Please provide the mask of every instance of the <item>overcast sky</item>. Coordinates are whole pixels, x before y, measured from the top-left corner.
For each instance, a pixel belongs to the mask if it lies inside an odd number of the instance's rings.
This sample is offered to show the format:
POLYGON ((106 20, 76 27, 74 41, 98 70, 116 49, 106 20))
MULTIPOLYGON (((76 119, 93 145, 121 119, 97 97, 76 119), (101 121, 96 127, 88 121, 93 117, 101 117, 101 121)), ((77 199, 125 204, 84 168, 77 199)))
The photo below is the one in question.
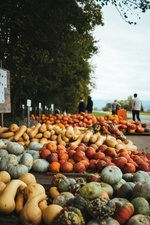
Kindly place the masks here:
POLYGON ((96 86, 91 95, 93 99, 113 99, 124 100, 131 96, 136 92, 141 100, 150 100, 150 10, 145 13, 140 13, 141 19, 135 18, 137 25, 130 25, 122 19, 115 7, 108 6, 103 9, 104 26, 98 26, 94 33, 94 37, 99 41, 98 45, 99 51, 98 55, 94 56, 92 62, 95 67, 94 74, 96 86))

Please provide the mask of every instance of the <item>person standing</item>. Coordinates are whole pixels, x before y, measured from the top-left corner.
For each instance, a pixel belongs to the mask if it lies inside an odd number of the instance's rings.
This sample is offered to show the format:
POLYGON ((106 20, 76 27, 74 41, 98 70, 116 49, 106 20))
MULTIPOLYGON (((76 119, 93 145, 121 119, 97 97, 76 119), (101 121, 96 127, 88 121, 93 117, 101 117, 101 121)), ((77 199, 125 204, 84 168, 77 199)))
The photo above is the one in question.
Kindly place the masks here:
POLYGON ((136 119, 139 121, 141 121, 140 117, 140 113, 142 104, 141 100, 139 99, 137 94, 136 93, 132 96, 134 96, 134 99, 132 101, 132 117, 133 121, 136 121, 136 119))
POLYGON ((91 97, 92 96, 88 96, 88 98, 86 108, 87 112, 91 114, 93 110, 93 101, 91 97))
POLYGON ((83 112, 85 112, 86 108, 85 103, 82 97, 81 96, 78 106, 78 113, 83 112))
POLYGON ((117 110, 122 107, 121 106, 117 101, 118 100, 114 100, 113 104, 112 105, 112 115, 116 115, 117 114, 117 110))

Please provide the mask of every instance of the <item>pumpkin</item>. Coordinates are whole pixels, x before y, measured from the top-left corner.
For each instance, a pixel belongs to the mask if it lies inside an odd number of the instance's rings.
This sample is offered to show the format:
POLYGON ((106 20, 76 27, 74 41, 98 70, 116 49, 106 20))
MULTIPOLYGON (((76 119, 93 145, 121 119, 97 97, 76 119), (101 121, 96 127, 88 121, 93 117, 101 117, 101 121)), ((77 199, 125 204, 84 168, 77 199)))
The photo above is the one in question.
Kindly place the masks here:
POLYGON ((43 147, 43 145, 41 143, 35 142, 34 141, 30 143, 28 147, 30 151, 31 150, 35 150, 38 151, 39 149, 43 147))
POLYGON ((0 170, 2 171, 3 170, 7 171, 8 170, 8 166, 9 164, 13 165, 17 165, 18 163, 18 159, 16 155, 12 154, 7 154, 3 156, 0 161, 0 170))
POLYGON ((57 187, 59 191, 60 192, 64 192, 69 191, 70 185, 70 180, 66 177, 61 177, 58 182, 57 187))
POLYGON ((106 191, 111 199, 112 195, 113 196, 114 191, 112 186, 107 183, 101 182, 100 183, 102 190, 102 191, 106 191))
POLYGON ((5 149, 0 149, 0 161, 1 159, 1 158, 7 154, 8 154, 8 151, 5 149))
POLYGON ((73 197, 74 199, 74 195, 72 193, 68 192, 61 192, 60 194, 53 199, 53 204, 57 204, 63 207, 66 206, 68 200, 72 199, 73 197))
POLYGON ((134 172, 133 178, 133 182, 137 182, 150 181, 150 177, 148 173, 144 171, 141 170, 137 171, 135 174, 134 172))
POLYGON ((22 164, 26 166, 27 166, 28 170, 29 171, 30 171, 33 165, 33 158, 31 154, 25 152, 25 154, 24 152, 20 159, 20 164, 22 164))
POLYGON ((123 179, 127 182, 133 182, 133 175, 135 174, 131 173, 127 173, 123 174, 123 179))
POLYGON ((9 164, 8 166, 8 170, 7 170, 11 177, 11 178, 16 179, 18 179, 22 174, 23 176, 23 174, 28 172, 28 167, 22 164, 19 164, 15 165, 9 164))
POLYGON ((116 206, 114 202, 109 199, 103 198, 104 199, 96 198, 92 200, 90 200, 87 204, 87 210, 89 213, 93 218, 94 219, 98 220, 102 220, 114 214, 116 206))
POLYGON ((120 225, 125 224, 134 213, 134 206, 129 202, 126 203, 121 207, 117 209, 117 207, 115 212, 112 216, 113 218, 117 220, 120 224, 120 225))
POLYGON ((60 211, 56 217, 53 222, 53 225, 65 225, 71 223, 69 224, 78 225, 85 225, 85 221, 81 212, 78 208, 73 207, 69 206, 70 207, 65 207, 60 211))
POLYGON ((33 169, 35 171, 40 173, 47 172, 49 167, 49 162, 48 162, 44 159, 35 159, 33 162, 32 170, 33 169))
POLYGON ((131 182, 127 182, 121 185, 121 186, 117 191, 117 196, 120 197, 125 198, 129 200, 132 196, 132 192, 135 185, 135 183, 131 182))
POLYGON ((136 183, 134 188, 133 189, 132 198, 139 197, 143 197, 147 200, 150 201, 150 182, 140 182, 136 183))
POLYGON ((100 183, 96 182, 90 182, 84 185, 80 188, 79 193, 83 198, 91 200, 95 198, 99 197, 102 192, 102 189, 100 183))
POLYGON ((38 159, 40 158, 40 154, 39 151, 35 150, 26 150, 26 153, 28 153, 32 155, 33 159, 33 160, 38 159))
POLYGON ((108 166, 104 168, 101 172, 101 181, 107 183, 111 185, 118 183, 122 178, 122 174, 123 176, 122 172, 119 167, 115 166, 108 166))
POLYGON ((18 155, 22 154, 24 151, 24 147, 20 144, 16 142, 8 142, 6 148, 8 151, 8 152, 13 154, 18 155))
POLYGON ((88 221, 91 217, 88 213, 86 206, 87 204, 87 200, 82 197, 78 194, 77 193, 74 197, 74 198, 69 199, 66 204, 66 206, 72 206, 76 208, 80 209, 80 210, 82 214, 85 219, 85 221, 88 221))
POLYGON ((149 225, 150 223, 150 216, 143 215, 141 214, 136 214, 138 215, 133 215, 128 221, 126 224, 127 225, 149 225))
POLYGON ((136 214, 150 215, 150 207, 149 203, 145 198, 141 197, 137 197, 133 199, 132 199, 131 203, 133 204, 135 212, 133 213, 136 214))

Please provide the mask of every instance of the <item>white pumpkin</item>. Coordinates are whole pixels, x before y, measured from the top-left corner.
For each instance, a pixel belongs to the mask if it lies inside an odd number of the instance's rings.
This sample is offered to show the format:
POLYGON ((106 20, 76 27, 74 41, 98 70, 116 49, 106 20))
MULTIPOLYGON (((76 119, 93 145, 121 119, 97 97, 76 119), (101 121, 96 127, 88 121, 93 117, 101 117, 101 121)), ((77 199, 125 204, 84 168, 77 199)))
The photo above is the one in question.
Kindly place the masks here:
POLYGON ((33 161, 33 165, 32 169, 37 172, 44 173, 42 172, 47 172, 49 167, 49 162, 44 159, 36 159, 33 161))
POLYGON ((16 142, 8 142, 6 146, 6 148, 8 151, 8 152, 13 154, 18 155, 22 154, 24 151, 24 147, 20 144, 16 142))

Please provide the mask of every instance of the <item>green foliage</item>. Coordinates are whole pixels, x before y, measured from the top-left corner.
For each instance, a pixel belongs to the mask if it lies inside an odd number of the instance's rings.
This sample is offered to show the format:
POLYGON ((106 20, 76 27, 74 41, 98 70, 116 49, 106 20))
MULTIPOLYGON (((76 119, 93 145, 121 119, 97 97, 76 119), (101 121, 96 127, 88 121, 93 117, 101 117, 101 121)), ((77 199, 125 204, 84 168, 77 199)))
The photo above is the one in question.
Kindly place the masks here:
POLYGON ((86 99, 94 85, 91 80, 93 71, 93 68, 89 61, 92 56, 98 52, 92 32, 97 25, 104 25, 102 20, 101 7, 109 3, 113 4, 125 19, 128 19, 127 11, 140 9, 144 12, 149 9, 150 3, 147 1, 133 1, 93 0, 47 0, 43 1, 37 0, 9 0, 5 1, 1 1, 0 14, 0 60, 2 60, 3 68, 10 70, 11 76, 11 101, 12 115, 20 115, 21 105, 26 103, 27 99, 31 99, 33 108, 40 102, 49 107, 52 103, 56 107, 71 113, 77 112, 77 106, 79 98, 81 95, 86 99))
POLYGON ((11 89, 12 113, 17 115, 18 109, 18 105, 25 104, 27 99, 31 99, 33 107, 40 102, 44 105, 50 106, 53 102, 56 108, 73 112, 77 111, 77 106, 78 100, 81 95, 85 97, 89 94, 92 87, 91 78, 92 67, 89 62, 90 57, 98 52, 92 33, 95 26, 100 24, 103 25, 100 7, 99 4, 93 1, 91 5, 91 0, 81 1, 59 0, 55 1, 51 0, 46 0, 42 2, 39 0, 10 0, 1 2, 0 25, 0 33, 1 37, 0 42, 1 47, 0 56, 3 62, 3 67, 11 71, 11 89))

